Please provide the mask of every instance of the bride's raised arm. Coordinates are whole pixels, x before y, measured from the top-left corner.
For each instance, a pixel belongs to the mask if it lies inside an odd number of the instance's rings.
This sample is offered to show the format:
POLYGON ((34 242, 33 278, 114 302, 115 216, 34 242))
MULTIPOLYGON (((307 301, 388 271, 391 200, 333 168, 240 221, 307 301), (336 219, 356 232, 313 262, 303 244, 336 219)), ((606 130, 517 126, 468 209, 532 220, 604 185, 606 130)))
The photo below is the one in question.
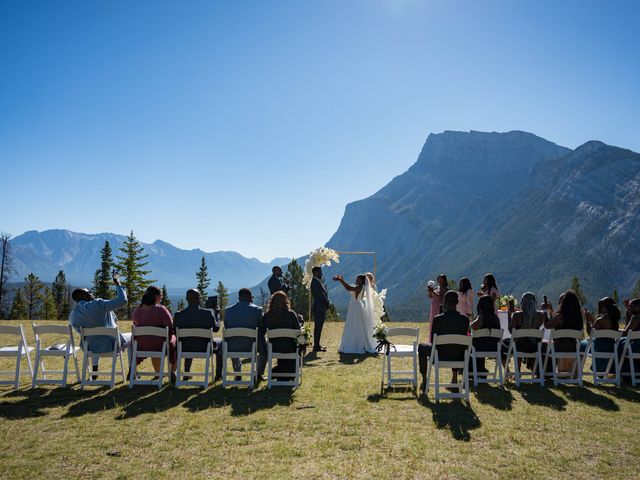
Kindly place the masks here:
POLYGON ((334 277, 333 278, 334 281, 338 281, 339 282, 343 285, 345 289, 351 292, 359 292, 361 289, 361 287, 351 285, 344 280, 343 276, 339 274, 334 277))

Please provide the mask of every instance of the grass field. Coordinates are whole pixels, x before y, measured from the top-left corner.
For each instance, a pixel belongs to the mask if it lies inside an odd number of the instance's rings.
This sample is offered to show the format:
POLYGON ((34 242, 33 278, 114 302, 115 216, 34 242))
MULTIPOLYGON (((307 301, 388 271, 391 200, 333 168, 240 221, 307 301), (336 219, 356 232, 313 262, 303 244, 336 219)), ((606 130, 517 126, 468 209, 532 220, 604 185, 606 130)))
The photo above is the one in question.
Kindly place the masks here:
MULTIPOLYGON (((0 389, 0 478, 84 477, 103 478, 463 478, 640 478, 640 389, 607 387, 579 386, 549 387, 508 385, 503 389, 487 385, 472 392, 470 406, 458 401, 433 402, 433 397, 416 399, 411 390, 399 388, 380 395, 380 359, 374 356, 338 356, 337 349, 343 324, 328 324, 323 335, 330 351, 306 357, 302 387, 295 391, 289 389, 267 390, 263 383, 252 392, 242 388, 222 390, 219 382, 206 390, 141 387, 132 390, 120 384, 113 390, 101 387, 63 389, 55 387, 28 388, 27 377, 21 390, 0 389)), ((2 359, 0 370, 7 370, 11 365, 2 359)), ((421 324, 421 338, 425 338, 427 325, 421 324)), ((28 340, 34 345, 29 327, 28 340)))

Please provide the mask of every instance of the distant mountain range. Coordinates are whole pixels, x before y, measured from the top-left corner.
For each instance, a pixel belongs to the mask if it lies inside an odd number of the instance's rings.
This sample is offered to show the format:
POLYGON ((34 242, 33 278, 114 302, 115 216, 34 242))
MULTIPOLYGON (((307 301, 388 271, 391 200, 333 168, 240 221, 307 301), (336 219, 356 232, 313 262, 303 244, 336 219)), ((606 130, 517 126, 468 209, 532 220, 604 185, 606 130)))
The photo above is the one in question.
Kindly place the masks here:
MULTIPOLYGON (((415 164, 371 197, 347 205, 341 224, 327 245, 338 250, 369 250, 377 252, 379 286, 389 288, 387 304, 392 313, 404 319, 423 318, 429 306, 424 283, 442 271, 455 281, 467 275, 478 289, 486 272, 495 273, 501 292, 519 295, 528 290, 554 299, 569 286, 573 276, 578 276, 590 303, 617 290, 621 297, 629 294, 640 272, 640 154, 592 140, 572 151, 529 133, 518 131, 496 133, 447 131, 429 136, 415 164)), ((357 272, 372 269, 372 259, 359 256, 343 256, 339 265, 326 269, 327 278, 339 271, 351 277, 357 272)), ((345 302, 344 290, 329 280, 330 294, 341 303, 345 302)))
MULTIPOLYGON (((16 271, 15 279, 20 280, 30 272, 34 272, 44 281, 52 281, 60 269, 64 270, 68 281, 75 285, 87 285, 92 281, 95 270, 100 266, 100 251, 108 239, 114 253, 114 259, 126 237, 111 233, 89 234, 79 233, 66 230, 48 230, 42 232, 30 231, 16 237, 11 242, 15 258, 14 264, 16 271)), ((195 286, 195 272, 200 267, 201 256, 205 257, 212 280, 210 289, 211 293, 220 279, 228 289, 235 289, 256 284, 271 273, 271 268, 275 265, 286 265, 290 260, 286 258, 278 258, 266 264, 255 258, 247 258, 235 252, 226 251, 207 253, 199 249, 183 250, 161 240, 157 240, 150 244, 142 243, 150 265, 144 267, 151 271, 150 277, 157 280, 158 285, 166 284, 170 291, 182 290, 195 286)))
MULTIPOLYGON (((393 319, 424 319, 429 304, 424 283, 442 271, 454 280, 467 275, 477 289, 485 273, 493 272, 501 292, 518 296, 529 290, 555 300, 562 291, 570 286, 572 276, 579 277, 590 304, 617 289, 621 297, 629 294, 640 274, 640 154, 591 140, 573 151, 526 132, 489 133, 448 131, 429 135, 415 164, 371 197, 348 204, 339 227, 326 245, 340 251, 377 251, 378 287, 389 289, 386 303, 393 319)), ((59 269, 64 269, 71 283, 89 284, 99 263, 99 251, 107 239, 117 252, 125 236, 108 233, 89 235, 60 230, 28 232, 13 239, 19 279, 31 271, 50 282, 59 269)), ((214 282, 221 280, 231 289, 253 284, 256 295, 275 264, 284 265, 289 259, 281 258, 265 263, 230 252, 205 253, 200 250, 182 250, 158 239, 153 244, 144 244, 153 278, 173 289, 193 286, 201 255, 206 258, 214 282)), ((348 296, 330 277, 339 272, 352 279, 359 272, 373 270, 372 257, 343 255, 339 264, 324 270, 332 298, 339 307, 346 306, 348 296)))

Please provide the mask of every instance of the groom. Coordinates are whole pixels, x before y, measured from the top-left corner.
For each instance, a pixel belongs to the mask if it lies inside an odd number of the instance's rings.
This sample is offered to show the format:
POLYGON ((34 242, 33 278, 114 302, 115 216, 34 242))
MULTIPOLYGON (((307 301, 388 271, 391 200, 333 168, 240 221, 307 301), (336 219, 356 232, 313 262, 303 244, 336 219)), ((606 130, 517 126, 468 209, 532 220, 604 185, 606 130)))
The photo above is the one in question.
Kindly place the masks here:
POLYGON ((314 319, 314 344, 313 351, 316 352, 320 351, 324 352, 327 350, 325 346, 321 346, 320 341, 322 330, 326 315, 327 310, 330 305, 326 288, 322 281, 322 271, 321 267, 313 267, 312 272, 313 276, 310 288, 313 296, 312 310, 314 319))

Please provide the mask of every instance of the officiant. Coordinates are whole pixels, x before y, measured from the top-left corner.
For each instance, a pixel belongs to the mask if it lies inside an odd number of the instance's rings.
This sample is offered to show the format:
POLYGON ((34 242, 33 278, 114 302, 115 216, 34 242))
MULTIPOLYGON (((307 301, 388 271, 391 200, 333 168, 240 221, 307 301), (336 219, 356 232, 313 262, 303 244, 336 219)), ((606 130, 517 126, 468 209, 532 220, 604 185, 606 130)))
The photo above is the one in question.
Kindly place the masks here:
POLYGON ((277 292, 281 291, 288 295, 290 287, 287 283, 283 278, 283 272, 280 266, 274 266, 272 269, 272 275, 268 281, 268 285, 271 295, 277 292))

